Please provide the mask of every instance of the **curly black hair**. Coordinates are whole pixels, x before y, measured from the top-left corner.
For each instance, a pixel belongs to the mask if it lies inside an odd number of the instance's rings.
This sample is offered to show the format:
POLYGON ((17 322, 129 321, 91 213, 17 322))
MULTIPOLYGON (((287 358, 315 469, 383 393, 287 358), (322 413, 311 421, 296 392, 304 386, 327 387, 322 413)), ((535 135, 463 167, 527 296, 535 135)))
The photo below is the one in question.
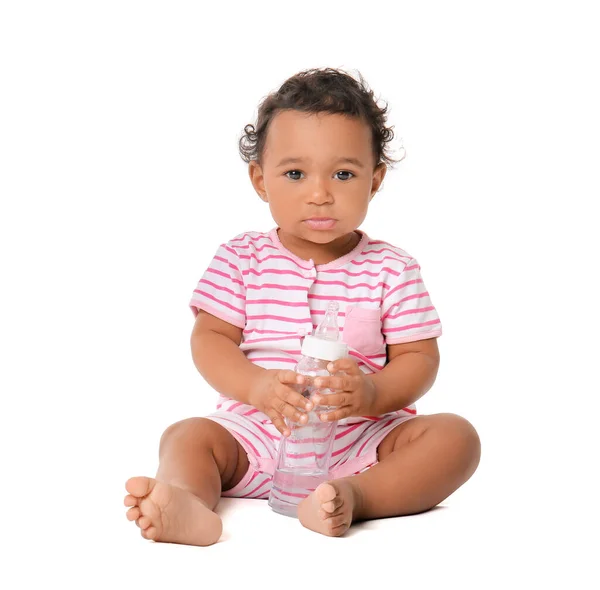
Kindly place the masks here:
POLYGON ((239 140, 239 151, 242 158, 247 163, 255 159, 260 165, 269 125, 277 113, 284 110, 295 110, 308 113, 322 113, 341 114, 362 119, 371 127, 376 165, 383 162, 390 166, 399 161, 391 158, 388 152, 389 144, 394 138, 393 126, 386 127, 387 103, 382 107, 378 106, 373 91, 369 89, 362 75, 358 73, 358 81, 343 70, 328 68, 317 68, 300 72, 286 80, 280 88, 263 99, 259 106, 256 125, 248 124, 239 140))

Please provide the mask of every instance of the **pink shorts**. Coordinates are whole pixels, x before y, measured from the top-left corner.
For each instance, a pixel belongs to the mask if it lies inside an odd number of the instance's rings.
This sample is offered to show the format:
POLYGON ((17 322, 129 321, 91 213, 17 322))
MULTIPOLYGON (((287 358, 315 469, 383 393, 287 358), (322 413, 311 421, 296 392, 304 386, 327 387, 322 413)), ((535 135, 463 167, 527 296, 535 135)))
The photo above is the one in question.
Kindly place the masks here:
MULTIPOLYGON (((256 419, 253 415, 247 415, 226 411, 219 411, 204 417, 216 422, 228 430, 247 453, 249 464, 248 470, 240 482, 233 488, 221 493, 225 497, 252 498, 267 499, 270 491, 280 434, 270 421, 256 419)), ((331 479, 344 477, 362 472, 377 463, 377 448, 387 434, 400 424, 416 416, 403 410, 374 419, 350 418, 348 423, 338 424, 333 447, 330 474, 331 479)))

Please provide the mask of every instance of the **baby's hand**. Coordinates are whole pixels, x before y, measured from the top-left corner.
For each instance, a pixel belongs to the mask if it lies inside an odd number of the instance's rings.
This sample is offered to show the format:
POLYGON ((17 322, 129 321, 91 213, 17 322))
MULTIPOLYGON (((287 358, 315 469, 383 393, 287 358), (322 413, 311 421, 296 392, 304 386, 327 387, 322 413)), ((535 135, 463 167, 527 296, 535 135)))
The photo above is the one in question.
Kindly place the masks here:
POLYGON ((326 412, 320 412, 320 418, 324 421, 333 421, 352 416, 358 416, 369 415, 375 396, 375 388, 373 382, 361 371, 356 362, 350 356, 328 364, 328 369, 332 376, 326 377, 317 377, 314 381, 314 385, 321 390, 329 389, 334 392, 327 394, 317 391, 311 398, 315 405, 335 406, 336 409, 326 412))
POLYGON ((277 429, 285 436, 289 436, 291 432, 284 419, 286 417, 292 421, 304 424, 309 420, 306 412, 311 410, 314 404, 303 396, 294 386, 305 384, 307 379, 303 376, 290 370, 265 370, 253 385, 249 396, 249 400, 251 404, 270 418, 277 429))

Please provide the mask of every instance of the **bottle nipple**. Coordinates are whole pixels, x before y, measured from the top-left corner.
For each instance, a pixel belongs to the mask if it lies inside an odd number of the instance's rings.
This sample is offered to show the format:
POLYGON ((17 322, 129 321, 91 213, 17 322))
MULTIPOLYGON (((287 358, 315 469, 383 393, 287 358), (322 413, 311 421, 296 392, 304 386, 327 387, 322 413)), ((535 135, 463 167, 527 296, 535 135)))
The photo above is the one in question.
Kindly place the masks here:
POLYGON ((324 318, 315 331, 314 336, 321 339, 333 341, 337 341, 339 336, 339 330, 337 320, 337 318, 339 307, 338 303, 334 301, 330 301, 324 318))

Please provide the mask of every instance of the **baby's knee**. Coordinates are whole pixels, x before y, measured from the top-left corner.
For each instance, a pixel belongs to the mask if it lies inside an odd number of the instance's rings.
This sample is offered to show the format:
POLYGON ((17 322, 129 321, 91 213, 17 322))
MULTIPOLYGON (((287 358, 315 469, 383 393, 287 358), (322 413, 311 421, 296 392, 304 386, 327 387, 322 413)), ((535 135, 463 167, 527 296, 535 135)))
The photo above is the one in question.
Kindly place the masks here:
POLYGON ((448 444, 454 448, 455 452, 460 454, 465 457, 471 469, 474 471, 479 463, 481 452, 481 442, 478 434, 475 428, 469 421, 462 417, 454 414, 443 414, 444 436, 448 444))
POLYGON ((215 431, 220 426, 213 421, 205 418, 195 417, 182 420, 172 424, 166 428, 161 437, 160 442, 160 450, 162 451, 166 447, 172 445, 198 446, 204 444, 211 444, 218 435, 215 431))

